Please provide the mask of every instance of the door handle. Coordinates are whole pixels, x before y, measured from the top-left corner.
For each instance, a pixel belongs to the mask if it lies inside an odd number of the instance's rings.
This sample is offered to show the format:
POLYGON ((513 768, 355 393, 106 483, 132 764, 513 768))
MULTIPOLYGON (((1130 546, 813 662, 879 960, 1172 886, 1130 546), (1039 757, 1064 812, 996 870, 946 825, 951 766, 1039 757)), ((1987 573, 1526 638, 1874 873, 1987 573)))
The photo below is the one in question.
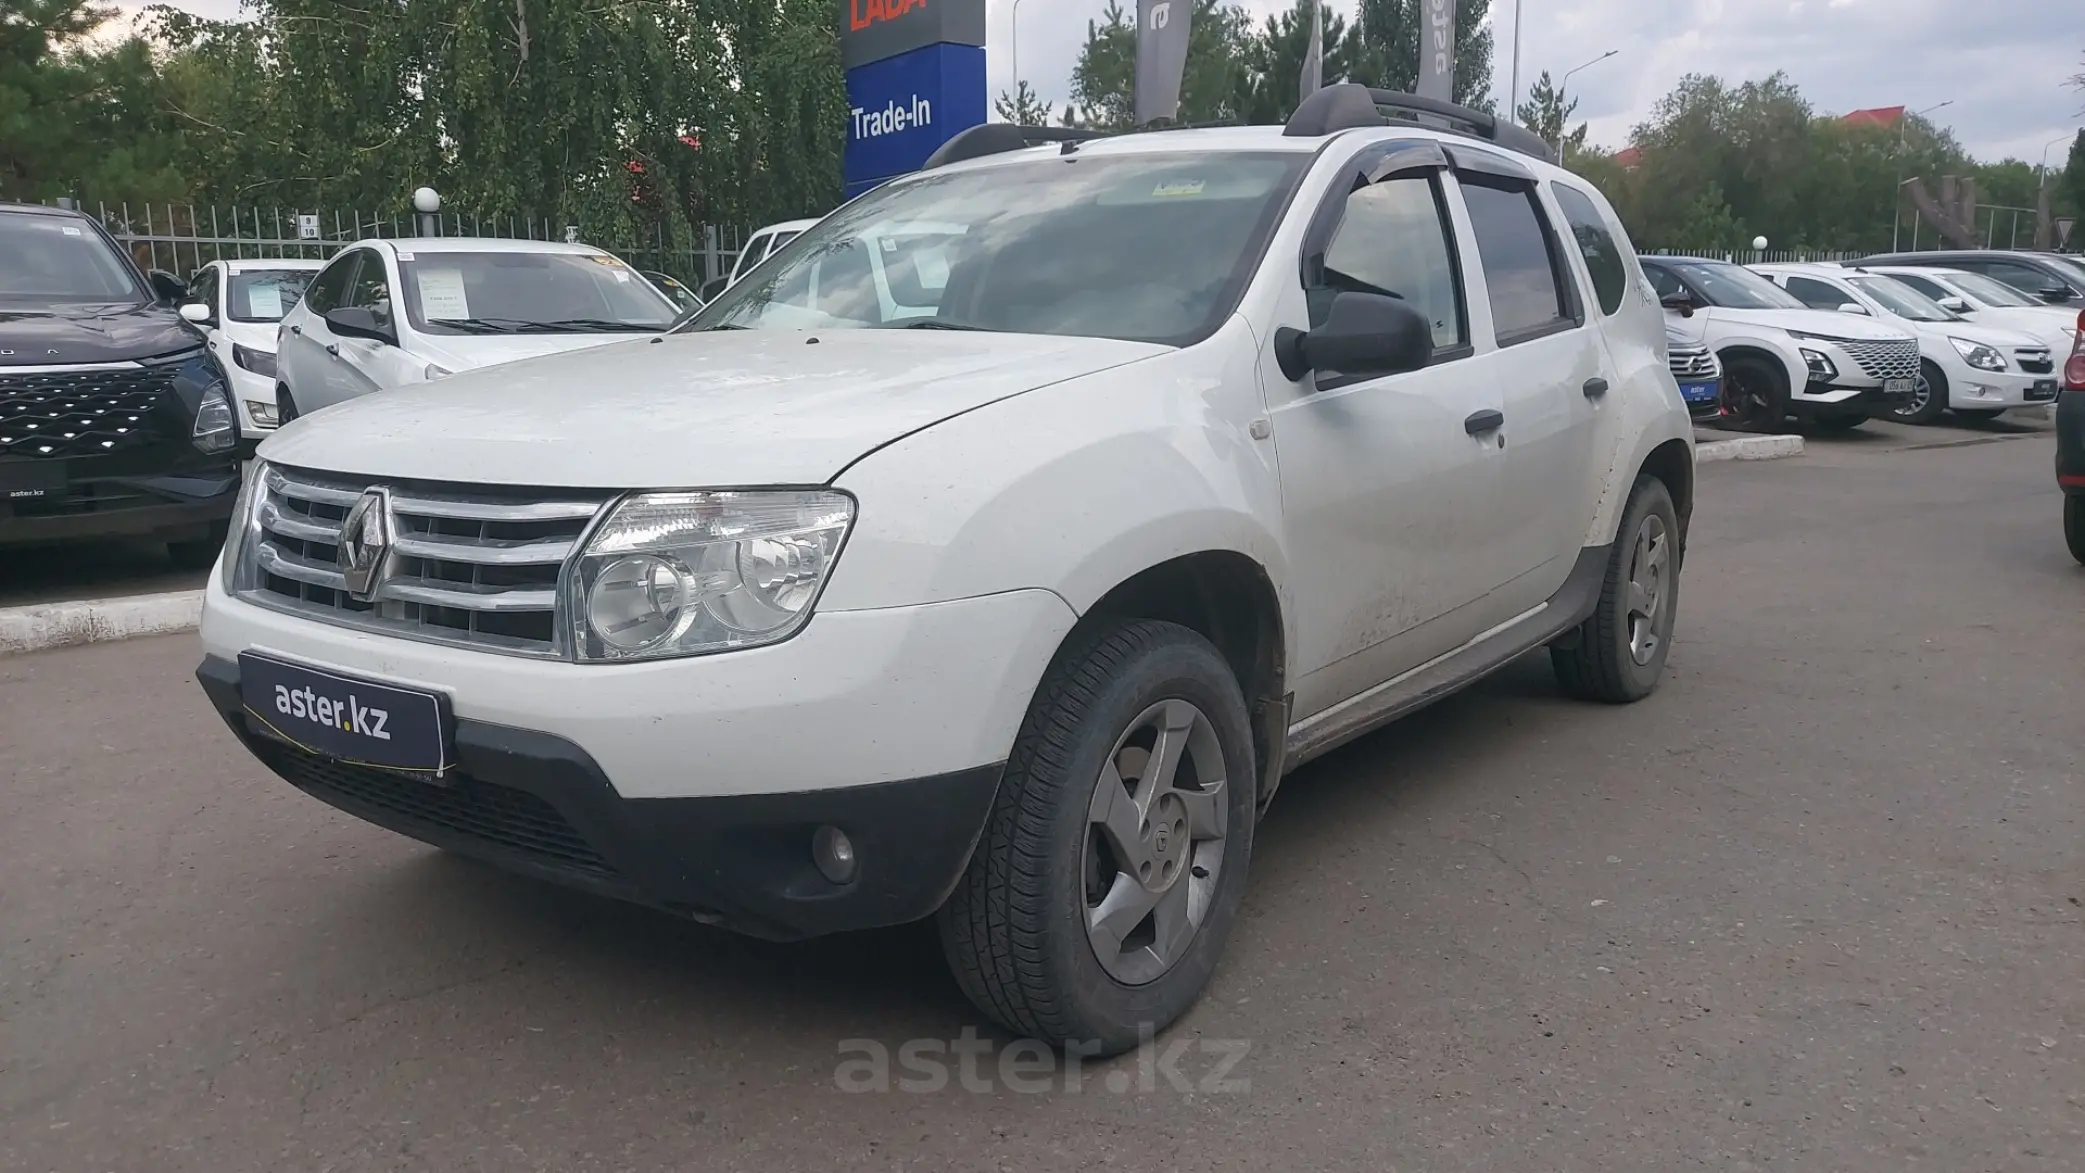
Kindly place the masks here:
POLYGON ((1488 432, 1495 431, 1502 427, 1504 420, 1503 412, 1487 409, 1469 415, 1464 422, 1466 433, 1472 436, 1477 436, 1488 432))
POLYGON ((1583 394, 1589 399, 1596 399, 1605 395, 1609 388, 1608 381, 1601 377, 1596 376, 1587 380, 1582 387, 1583 394))
POLYGON ((328 344, 325 349, 328 354, 334 358, 338 358, 340 354, 339 344, 335 344, 328 344))

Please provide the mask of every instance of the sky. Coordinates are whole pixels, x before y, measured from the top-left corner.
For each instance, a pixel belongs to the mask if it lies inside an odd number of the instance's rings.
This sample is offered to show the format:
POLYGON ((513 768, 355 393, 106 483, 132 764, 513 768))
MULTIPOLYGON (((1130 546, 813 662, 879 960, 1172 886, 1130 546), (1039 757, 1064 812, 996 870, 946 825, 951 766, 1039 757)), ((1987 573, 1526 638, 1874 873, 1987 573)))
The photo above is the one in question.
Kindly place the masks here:
MULTIPOLYGON (((1498 31, 1494 90, 1502 99, 1509 85, 1515 3, 1522 8, 1520 92, 1544 69, 1557 76, 1614 48, 1618 54, 1575 75, 1568 88, 1595 144, 1625 146, 1630 131, 1686 72, 1708 72, 1737 83, 1784 70, 1819 111, 1838 113, 1868 107, 1952 104, 1928 114, 1980 159, 2020 158, 2038 164, 2050 139, 2069 139, 2085 121, 2085 91, 2069 89, 2064 80, 2085 70, 2085 25, 2078 20, 2078 0, 1493 0, 1493 20, 1498 31)), ((1012 87, 1015 65, 1044 100, 1062 105, 1088 21, 1098 19, 1109 0, 988 0, 988 81, 993 94, 1012 87)), ((239 0, 173 0, 175 6, 212 17, 234 16, 239 0)), ((1256 17, 1288 7, 1288 0, 1241 0, 1256 17)), ((1355 0, 1327 0, 1328 10, 1351 15, 1355 0)), ((2049 150, 2052 160, 2063 157, 2061 142, 2049 150)))

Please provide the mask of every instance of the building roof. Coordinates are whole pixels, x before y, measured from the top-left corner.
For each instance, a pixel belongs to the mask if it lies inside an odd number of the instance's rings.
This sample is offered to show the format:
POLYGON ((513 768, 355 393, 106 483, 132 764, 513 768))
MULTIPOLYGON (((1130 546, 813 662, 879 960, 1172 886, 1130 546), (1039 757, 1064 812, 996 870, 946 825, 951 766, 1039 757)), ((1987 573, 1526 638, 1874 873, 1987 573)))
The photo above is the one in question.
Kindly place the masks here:
POLYGON ((1906 108, 1902 105, 1856 110, 1843 116, 1840 120, 1844 124, 1873 126, 1885 128, 1895 127, 1904 118, 1906 108))

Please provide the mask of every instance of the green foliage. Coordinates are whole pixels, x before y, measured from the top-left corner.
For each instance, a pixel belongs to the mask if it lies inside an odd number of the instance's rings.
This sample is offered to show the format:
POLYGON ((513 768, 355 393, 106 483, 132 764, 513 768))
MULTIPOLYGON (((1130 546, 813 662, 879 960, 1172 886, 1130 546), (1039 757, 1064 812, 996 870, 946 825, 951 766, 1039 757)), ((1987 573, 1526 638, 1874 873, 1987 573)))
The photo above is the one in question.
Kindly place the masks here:
POLYGON ((1547 70, 1543 70, 1530 89, 1528 99, 1519 106, 1516 112, 1517 122, 1540 135, 1546 142, 1559 146, 1567 165, 1586 148, 1587 127, 1583 122, 1574 130, 1566 131, 1570 116, 1577 108, 1577 99, 1567 101, 1547 70))
MULTIPOLYGON (((1338 78, 1381 88, 1412 93, 1417 84, 1422 18, 1421 0, 1359 0, 1356 22, 1350 34, 1354 42, 1346 49, 1350 72, 1338 78)), ((1494 40, 1487 18, 1492 0, 1456 0, 1453 100, 1460 104, 1489 112, 1496 109, 1490 89, 1494 40)), ((1337 77, 1328 69, 1325 76, 1328 83, 1337 77)))
MULTIPOLYGON (((1240 121, 1250 81, 1244 58, 1253 31, 1244 9, 1215 0, 1194 0, 1187 67, 1182 83, 1180 110, 1174 121, 1185 124, 1240 121)), ((1064 125, 1126 130, 1134 124, 1135 21, 1118 0, 1111 0, 1100 21, 1089 21, 1088 39, 1073 69, 1071 95, 1063 116, 1064 125)))
POLYGON ((117 190, 134 199, 177 199, 187 188, 176 164, 174 134, 164 109, 163 89, 148 45, 136 37, 109 38, 115 9, 84 0, 0 0, 0 198, 44 200, 90 188, 117 190))
POLYGON ((1053 104, 1041 101, 1026 81, 1017 81, 1015 90, 1011 92, 1003 91, 994 102, 995 113, 1003 120, 1020 126, 1048 126, 1053 104))
MULTIPOLYGON (((2085 130, 2081 130, 2073 141, 2068 154, 2067 165, 2062 174, 2050 182, 2062 195, 2055 201, 2057 214, 2085 218, 2085 130)), ((2085 230, 2073 226, 2071 244, 2073 248, 2085 247, 2085 230)), ((2085 75, 2081 75, 2080 87, 2085 89, 2085 75)))
MULTIPOLYGON (((1250 33, 1240 55, 1246 70, 1246 91, 1241 101, 1243 122, 1259 125, 1284 124, 1299 103, 1302 69, 1310 38, 1312 0, 1296 0, 1291 10, 1268 17, 1257 31, 1250 33)), ((1353 70, 1349 55, 1358 44, 1342 16, 1328 10, 1323 16, 1321 79, 1328 83, 1347 78, 1353 70)))

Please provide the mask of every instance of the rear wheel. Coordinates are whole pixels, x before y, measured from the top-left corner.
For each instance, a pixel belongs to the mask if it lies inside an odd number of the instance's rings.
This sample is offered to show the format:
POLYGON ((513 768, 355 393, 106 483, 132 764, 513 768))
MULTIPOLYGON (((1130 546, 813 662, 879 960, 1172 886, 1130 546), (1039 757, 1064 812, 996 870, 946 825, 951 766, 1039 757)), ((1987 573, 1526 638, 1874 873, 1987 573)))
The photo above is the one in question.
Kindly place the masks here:
POLYGON ((278 427, 298 417, 300 413, 287 385, 277 384, 276 393, 278 427))
POLYGON ((1936 420, 1947 409, 1949 397, 1949 384, 1943 371, 1929 360, 1922 360, 1911 400, 1888 409, 1891 418, 1906 423, 1927 424, 1936 420))
POLYGON ((2064 532, 2069 551, 2081 565, 2085 565, 2085 495, 2066 495, 2064 502, 2064 532))
POLYGON ((1168 1025, 1195 1003, 1210 979, 1241 903, 1253 832, 1254 755, 1244 695, 1226 662, 1204 637, 1174 624, 1133 620, 1075 636, 1045 677, 1021 730, 972 861, 938 918, 945 953, 958 982, 978 1008, 1009 1030, 1059 1046, 1075 1042, 1088 1053, 1117 1054, 1168 1025))
POLYGON ((1662 672, 1676 618, 1681 548, 1679 522, 1667 486, 1655 477, 1638 476, 1622 520, 1595 611, 1567 646, 1551 647, 1552 665, 1563 691, 1577 698, 1613 703, 1630 703, 1650 694, 1662 672))
POLYGON ((1756 355, 1740 355, 1725 361, 1720 420, 1723 426, 1749 432, 1772 432, 1780 430, 1788 411, 1789 394, 1787 377, 1777 363, 1756 355))

